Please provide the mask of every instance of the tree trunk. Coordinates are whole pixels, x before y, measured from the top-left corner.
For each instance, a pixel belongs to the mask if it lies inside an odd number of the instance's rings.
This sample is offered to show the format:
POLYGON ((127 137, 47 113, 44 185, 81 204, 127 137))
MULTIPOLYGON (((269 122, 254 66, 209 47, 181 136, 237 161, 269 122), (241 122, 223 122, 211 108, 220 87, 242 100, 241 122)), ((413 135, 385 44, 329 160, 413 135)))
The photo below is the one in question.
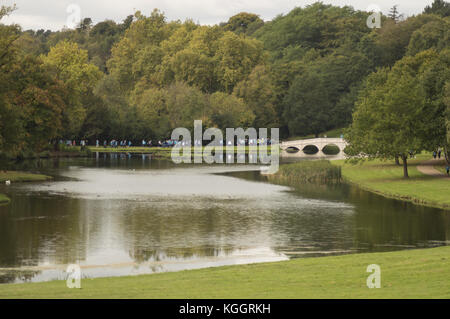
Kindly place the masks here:
POLYGON ((401 156, 402 158, 403 166, 404 178, 409 178, 408 172, 407 155, 403 155, 401 156))
POLYGON ((446 145, 444 148, 444 153, 447 164, 448 165, 450 165, 450 151, 448 147, 446 145))
POLYGON ((395 157, 395 161, 396 165, 400 166, 399 157, 397 154, 395 157))

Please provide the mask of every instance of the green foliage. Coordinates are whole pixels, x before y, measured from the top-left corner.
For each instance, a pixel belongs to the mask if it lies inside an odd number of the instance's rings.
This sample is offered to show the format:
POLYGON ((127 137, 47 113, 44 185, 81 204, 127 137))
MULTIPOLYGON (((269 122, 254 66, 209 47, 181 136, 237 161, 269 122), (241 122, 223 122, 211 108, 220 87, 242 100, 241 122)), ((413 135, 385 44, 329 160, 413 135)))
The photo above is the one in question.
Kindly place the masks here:
POLYGON ((450 19, 435 19, 423 25, 423 26, 412 33, 410 41, 407 50, 407 55, 414 55, 422 51, 427 50, 433 48, 438 51, 449 47, 450 41, 450 19))
POLYGON ((372 157, 393 158, 398 156, 403 159, 405 170, 405 178, 408 174, 406 163, 409 153, 436 149, 444 143, 445 129, 443 94, 445 83, 450 80, 448 50, 439 54, 432 50, 419 53, 413 57, 406 57, 396 63, 392 70, 385 68, 369 76, 357 103, 352 125, 346 134, 346 138, 350 144, 346 152, 353 155, 363 154, 372 157))
POLYGON ((224 131, 227 128, 250 127, 253 122, 255 117, 252 111, 248 109, 243 100, 236 97, 235 96, 220 92, 216 92, 209 97, 209 105, 207 109, 207 115, 210 122, 208 126, 218 127, 224 131))
POLYGON ((286 95, 284 101, 284 119, 288 126, 290 134, 302 135, 317 134, 337 127, 341 127, 349 124, 353 105, 354 94, 350 94, 352 85, 360 81, 367 75, 368 71, 367 67, 368 63, 367 59, 364 55, 356 53, 345 55, 336 53, 315 61, 308 65, 303 73, 295 78, 286 95))
POLYGON ((329 51, 342 45, 351 39, 355 40, 370 32, 365 23, 367 15, 362 12, 356 11, 350 7, 337 7, 330 5, 326 5, 320 2, 317 2, 304 8, 295 8, 285 16, 280 15, 256 32, 255 36, 263 42, 266 48, 270 51, 273 59, 279 59, 287 56, 295 48, 302 55, 310 49, 329 51))
POLYGON ((245 12, 240 13, 235 15, 230 18, 226 24, 224 24, 224 30, 231 31, 237 34, 245 34, 250 35, 254 33, 258 29, 264 25, 264 22, 258 15, 245 12))
POLYGON ((254 114, 255 118, 253 122, 253 126, 258 128, 263 127, 279 127, 279 117, 277 107, 277 89, 270 69, 265 66, 261 65, 255 67, 246 79, 239 82, 235 87, 233 94, 243 99, 245 103, 254 114))
POLYGON ((376 33, 373 39, 374 43, 372 49, 375 55, 375 59, 380 63, 376 66, 392 66, 406 54, 412 37, 415 31, 427 24, 434 21, 440 23, 443 21, 439 17, 432 15, 427 15, 425 14, 411 17, 403 21, 396 23, 390 19, 383 22, 382 28, 374 32, 376 33))
POLYGON ((41 57, 46 68, 59 80, 63 82, 69 92, 69 98, 63 111, 63 122, 64 130, 61 136, 71 138, 78 135, 87 113, 86 106, 90 97, 92 97, 92 88, 95 87, 102 75, 99 69, 88 61, 88 55, 87 51, 80 49, 76 43, 63 41, 52 47, 47 55, 41 57))
MULTIPOLYGON (((194 119, 201 119, 208 125, 223 128, 227 126, 280 127, 282 136, 308 136, 347 126, 351 123, 356 101, 361 105, 372 99, 393 118, 400 115, 408 104, 415 117, 423 113, 428 122, 438 125, 439 129, 424 125, 411 128, 417 133, 428 138, 409 146, 417 150, 446 145, 443 88, 447 80, 447 67, 449 35, 448 2, 437 0, 423 14, 402 20, 397 12, 390 18, 382 16, 382 29, 368 29, 365 23, 369 13, 355 10, 350 6, 339 7, 318 2, 276 17, 273 21, 264 22, 255 14, 242 12, 230 18, 228 22, 213 26, 199 25, 190 20, 169 22, 163 13, 155 9, 148 17, 138 11, 120 23, 108 20, 94 24, 87 16, 74 30, 66 29, 55 32, 42 30, 22 32, 18 26, 0 26, 0 151, 12 154, 41 151, 49 141, 61 138, 98 140, 109 139, 167 139, 175 126, 191 127, 194 119), (433 49, 440 58, 417 58, 422 52, 433 49), (404 90, 408 93, 398 94, 394 90, 404 90), (367 75, 379 70, 366 81, 367 75), (387 69, 397 64, 391 73, 387 69)), ((0 19, 15 8, 1 6, 0 19)), ((400 122, 383 128, 399 127, 400 122)))
POLYGON ((446 1, 442 0, 434 0, 434 1, 431 6, 427 6, 424 10, 424 13, 429 14, 434 14, 439 15, 443 17, 447 17, 450 16, 450 3, 446 1))

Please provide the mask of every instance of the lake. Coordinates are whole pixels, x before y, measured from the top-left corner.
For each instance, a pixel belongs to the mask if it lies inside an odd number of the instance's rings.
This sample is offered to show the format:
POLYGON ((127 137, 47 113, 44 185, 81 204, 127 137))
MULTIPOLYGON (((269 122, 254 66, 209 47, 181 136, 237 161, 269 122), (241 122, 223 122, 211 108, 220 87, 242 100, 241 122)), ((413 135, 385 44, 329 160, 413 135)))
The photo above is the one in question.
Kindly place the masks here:
POLYGON ((148 155, 97 154, 89 158, 49 159, 23 162, 15 168, 42 172, 56 177, 53 181, 34 183, 15 183, 10 186, 0 185, 0 191, 11 198, 10 205, 0 207, 0 283, 65 279, 67 264, 80 264, 84 278, 141 274, 216 266, 287 260, 293 258, 431 247, 450 244, 450 212, 385 198, 348 185, 299 185, 295 188, 270 183, 260 174, 258 165, 177 165, 168 160, 151 159, 148 155))

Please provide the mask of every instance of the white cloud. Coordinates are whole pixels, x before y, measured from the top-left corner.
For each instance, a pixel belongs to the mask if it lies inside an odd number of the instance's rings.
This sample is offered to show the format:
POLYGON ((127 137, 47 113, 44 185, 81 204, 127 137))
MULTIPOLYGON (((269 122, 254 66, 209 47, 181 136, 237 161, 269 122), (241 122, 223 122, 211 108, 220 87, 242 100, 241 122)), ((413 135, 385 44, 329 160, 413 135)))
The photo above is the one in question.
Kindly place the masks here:
MULTIPOLYGON (((216 24, 227 20, 230 16, 243 11, 259 14, 265 20, 270 20, 280 13, 286 13, 298 6, 303 6, 316 2, 316 0, 184 0, 94 0, 6 0, 2 2, 8 5, 16 3, 18 8, 11 16, 4 19, 2 23, 18 23, 25 29, 49 29, 54 30, 61 29, 66 23, 68 14, 65 9, 72 3, 80 5, 82 17, 90 17, 96 22, 111 19, 117 21, 121 21, 128 15, 138 10, 147 15, 156 7, 164 12, 169 20, 183 20, 190 18, 202 24, 216 24)), ((358 9, 364 10, 371 4, 378 5, 385 14, 394 3, 399 5, 400 12, 411 15, 420 13, 426 5, 430 4, 433 0, 398 0, 394 1, 390 0, 323 0, 323 2, 341 6, 350 5, 358 9)))

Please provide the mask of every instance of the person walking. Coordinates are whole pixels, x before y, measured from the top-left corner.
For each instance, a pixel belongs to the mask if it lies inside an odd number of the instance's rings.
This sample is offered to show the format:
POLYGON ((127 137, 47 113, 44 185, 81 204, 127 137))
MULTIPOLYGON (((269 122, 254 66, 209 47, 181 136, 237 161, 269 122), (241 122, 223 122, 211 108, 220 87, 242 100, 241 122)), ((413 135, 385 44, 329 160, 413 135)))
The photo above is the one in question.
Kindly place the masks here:
POLYGON ((446 168, 447 175, 450 176, 450 165, 447 165, 446 168))
POLYGON ((440 160, 441 156, 441 152, 442 152, 440 148, 438 151, 438 157, 440 160))
POLYGON ((435 160, 437 155, 436 151, 433 151, 433 157, 435 160))

